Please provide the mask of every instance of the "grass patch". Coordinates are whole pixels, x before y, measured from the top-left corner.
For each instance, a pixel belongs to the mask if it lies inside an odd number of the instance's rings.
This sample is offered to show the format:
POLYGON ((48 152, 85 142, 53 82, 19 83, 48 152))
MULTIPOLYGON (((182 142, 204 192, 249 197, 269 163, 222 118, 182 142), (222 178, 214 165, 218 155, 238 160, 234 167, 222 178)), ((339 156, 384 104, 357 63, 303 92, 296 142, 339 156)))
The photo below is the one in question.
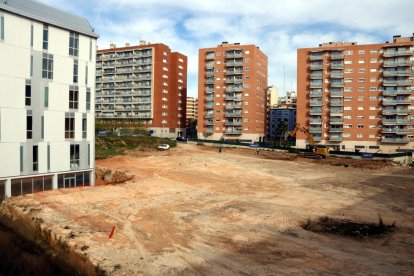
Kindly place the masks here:
POLYGON ((136 137, 130 136, 96 136, 95 143, 95 159, 104 159, 113 156, 119 155, 123 155, 126 150, 156 150, 158 145, 163 144, 169 144, 171 148, 176 146, 176 141, 172 140, 168 138, 162 138, 147 136, 140 136, 136 137))

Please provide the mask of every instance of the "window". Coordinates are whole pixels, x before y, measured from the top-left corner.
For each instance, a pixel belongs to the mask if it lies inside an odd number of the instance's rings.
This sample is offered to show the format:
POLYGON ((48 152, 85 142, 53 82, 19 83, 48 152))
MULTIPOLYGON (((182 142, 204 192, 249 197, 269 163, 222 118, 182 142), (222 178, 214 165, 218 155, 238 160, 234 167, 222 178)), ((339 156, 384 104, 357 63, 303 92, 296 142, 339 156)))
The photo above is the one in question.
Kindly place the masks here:
POLYGON ((370 78, 370 82, 376 82, 378 80, 374 77, 372 78, 370 78))
POLYGON ((365 90, 365 88, 363 87, 359 87, 358 90, 360 92, 364 92, 365 90))
POLYGON ((69 47, 69 55, 74 56, 78 56, 79 42, 79 34, 74 32, 70 32, 69 47))
POLYGON ((345 87, 344 90, 344 92, 353 92, 353 88, 351 87, 345 87))
POLYGON ((28 139, 32 139, 33 135, 33 126, 32 115, 30 114, 28 114, 26 118, 26 138, 28 139))
POLYGON ((47 169, 49 172, 50 168, 50 145, 47 145, 47 169))
POLYGON ((80 163, 79 161, 80 157, 79 150, 79 145, 78 145, 74 144, 76 145, 70 145, 70 166, 71 168, 75 168, 79 167, 80 163))
POLYGON ((364 116, 362 115, 358 115, 358 117, 356 118, 360 119, 364 119, 364 116))
POLYGON ((348 78, 344 79, 344 82, 347 83, 352 83, 353 81, 353 79, 351 78, 348 78))
POLYGON ((78 60, 74 60, 73 71, 73 83, 78 83, 78 60))
POLYGON ((377 69, 376 68, 372 68, 371 67, 370 72, 377 72, 377 69))
POLYGON ((32 78, 33 74, 33 55, 31 55, 30 58, 30 75, 32 78))
POLYGON ((364 128, 364 127, 365 126, 361 125, 356 126, 359 128, 357 129, 361 129, 364 128))
POLYGON ((251 51, 247 50, 246 49, 245 54, 250 54, 250 52, 251 51))
POLYGON ((362 106, 358 106, 358 110, 364 110, 364 107, 362 106))
POLYGON ((360 64, 364 64, 364 60, 358 60, 359 65, 360 64))
POLYGON ((370 99, 370 101, 376 101, 377 99, 377 97, 373 96, 371 96, 370 99))
POLYGON ((65 138, 74 138, 75 130, 75 121, 74 114, 72 113, 67 113, 65 117, 65 138))
POLYGON ((353 69, 345 69, 344 72, 346 74, 348 74, 353 73, 353 69))
POLYGON ((44 89, 44 107, 47 108, 48 108, 49 100, 49 89, 50 88, 46 87, 44 89))
POLYGON ((365 82, 365 78, 360 78, 359 77, 358 82, 365 82))
POLYGON ((42 78, 51 79, 53 79, 53 55, 44 53, 43 55, 42 66, 42 78))
POLYGON ((41 139, 44 139, 44 116, 41 116, 41 139))
POLYGON ((33 47, 34 37, 34 27, 32 23, 31 25, 31 35, 30 42, 30 46, 33 47))
POLYGON ((32 154, 33 162, 33 171, 38 171, 38 146, 33 146, 33 156, 32 154))
POLYGON ((250 67, 245 67, 245 71, 249 71, 250 69, 250 67))
POLYGON ((86 110, 88 110, 89 111, 91 107, 91 89, 89 88, 87 88, 86 95, 86 110))
POLYGON ((358 54, 365 54, 365 50, 358 50, 358 54))
POLYGON ((364 101, 364 96, 358 96, 358 101, 364 101))
POLYGON ((86 63, 85 70, 85 85, 89 84, 88 83, 88 66, 86 63))
POLYGON ((92 39, 90 39, 89 48, 89 60, 92 61, 92 39))
POLYGON ((365 69, 364 68, 360 68, 359 70, 358 68, 358 73, 365 73, 365 69))
POLYGON ((88 119, 84 118, 82 120, 82 138, 85 139, 87 138, 87 120, 88 119))
POLYGON ((376 50, 370 50, 370 54, 375 54, 379 52, 376 50))
POLYGON ((346 55, 353 55, 353 51, 352 50, 348 50, 343 53, 346 55))
POLYGON ((48 49, 48 25, 43 25, 43 49, 46 50, 48 49))
POLYGON ((375 92, 373 91, 377 91, 377 87, 370 87, 370 91, 375 92))
POLYGON ((352 64, 352 60, 346 60, 345 59, 344 64, 352 64))
POLYGON ((373 58, 374 59, 370 59, 370 63, 376 63, 379 61, 377 59, 373 58))
POLYGON ((78 88, 74 86, 71 86, 69 92, 69 109, 78 109, 78 88))
POLYGON ((30 82, 26 82, 25 91, 25 105, 27 106, 31 106, 31 86, 30 82))

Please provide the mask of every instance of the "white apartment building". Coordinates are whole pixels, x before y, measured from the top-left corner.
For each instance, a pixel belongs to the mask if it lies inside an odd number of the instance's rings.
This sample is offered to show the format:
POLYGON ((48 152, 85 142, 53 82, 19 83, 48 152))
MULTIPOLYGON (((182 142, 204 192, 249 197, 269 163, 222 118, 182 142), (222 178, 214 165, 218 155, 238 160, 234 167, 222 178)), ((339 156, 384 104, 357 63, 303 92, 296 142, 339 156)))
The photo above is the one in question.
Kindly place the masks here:
POLYGON ((97 35, 87 20, 47 6, 31 0, 9 0, 0 2, 0 201, 7 197, 53 189, 92 185, 94 181, 94 108, 96 43, 97 35))

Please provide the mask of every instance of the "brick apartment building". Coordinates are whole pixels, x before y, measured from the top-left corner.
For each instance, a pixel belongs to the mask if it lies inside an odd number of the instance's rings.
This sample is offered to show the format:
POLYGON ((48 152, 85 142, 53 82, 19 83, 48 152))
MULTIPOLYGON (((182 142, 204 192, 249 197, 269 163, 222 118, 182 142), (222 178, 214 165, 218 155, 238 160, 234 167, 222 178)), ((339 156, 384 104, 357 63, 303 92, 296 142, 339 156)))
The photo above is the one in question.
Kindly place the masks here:
POLYGON ((197 119, 198 111, 198 102, 196 98, 192 97, 187 97, 186 112, 186 119, 197 119))
POLYGON ((197 133, 199 138, 205 138, 213 140, 223 139, 228 140, 251 141, 263 141, 266 135, 266 111, 268 58, 256 45, 241 45, 237 43, 231 44, 224 42, 214 48, 199 49, 198 107, 199 105, 197 133))
POLYGON ((186 121, 187 71, 187 57, 180 53, 172 52, 168 46, 163 44, 150 44, 140 40, 140 45, 134 46, 127 44, 123 47, 117 47, 113 43, 109 49, 98 50, 96 68, 96 118, 104 120, 119 120, 133 122, 137 122, 137 120, 155 136, 164 137, 175 137, 185 135, 186 121))
MULTIPOLYGON (((354 42, 333 42, 320 44, 319 47, 298 49, 297 85, 298 89, 297 108, 297 122, 309 129, 318 144, 333 146, 342 150, 358 150, 373 152, 380 150, 385 153, 400 150, 414 150, 414 131, 413 127, 414 111, 413 101, 414 94, 413 85, 414 37, 393 36, 393 41, 379 44, 359 45, 354 42)), ((298 147, 304 147, 306 142, 306 136, 301 133, 297 133, 297 143, 298 147)))

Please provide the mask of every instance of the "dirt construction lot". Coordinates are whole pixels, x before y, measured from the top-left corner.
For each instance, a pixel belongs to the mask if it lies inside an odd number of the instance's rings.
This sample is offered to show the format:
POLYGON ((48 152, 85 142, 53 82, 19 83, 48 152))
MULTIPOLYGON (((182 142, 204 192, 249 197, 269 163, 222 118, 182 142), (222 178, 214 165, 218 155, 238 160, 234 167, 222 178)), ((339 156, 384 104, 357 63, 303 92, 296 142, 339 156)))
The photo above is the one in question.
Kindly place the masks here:
POLYGON ((414 275, 414 170, 402 167, 387 167, 377 170, 334 166, 301 160, 291 161, 272 160, 256 154, 254 150, 240 150, 224 149, 220 154, 218 150, 192 144, 179 144, 175 149, 159 152, 132 152, 127 155, 97 161, 95 165, 115 170, 124 170, 136 176, 125 184, 50 191, 40 194, 13 199, 16 204, 37 205, 36 216, 50 225, 53 232, 66 234, 71 249, 80 250, 103 271, 115 275, 158 274, 171 275, 180 274, 195 275, 282 275, 289 274, 312 275, 318 274, 335 275, 414 275), (380 238, 354 238, 316 233, 304 230, 300 225, 310 218, 325 216, 341 219, 377 223, 379 213, 386 224, 396 221, 395 232, 380 238), (113 225, 115 229, 113 238, 107 239, 113 225))

